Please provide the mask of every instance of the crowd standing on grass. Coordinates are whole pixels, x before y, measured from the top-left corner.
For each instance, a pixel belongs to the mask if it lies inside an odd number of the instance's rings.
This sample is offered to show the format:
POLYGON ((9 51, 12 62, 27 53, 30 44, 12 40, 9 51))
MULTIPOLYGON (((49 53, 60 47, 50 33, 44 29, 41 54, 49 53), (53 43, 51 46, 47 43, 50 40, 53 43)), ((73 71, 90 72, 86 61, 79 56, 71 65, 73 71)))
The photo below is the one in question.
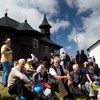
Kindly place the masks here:
POLYGON ((60 93, 63 99, 64 100, 76 100, 76 98, 74 94, 78 94, 86 96, 90 100, 96 100, 97 95, 94 92, 91 86, 100 85, 100 70, 98 64, 96 64, 96 61, 94 56, 92 57, 90 57, 89 53, 87 56, 84 52, 84 50, 81 50, 81 52, 77 51, 77 53, 75 57, 70 57, 67 52, 62 52, 61 55, 57 56, 52 53, 51 52, 50 57, 44 57, 39 61, 37 57, 35 55, 31 54, 31 58, 27 58, 27 60, 26 60, 23 58, 17 59, 17 60, 13 62, 13 66, 11 70, 12 58, 12 54, 13 52, 10 47, 11 42, 11 38, 7 38, 1 48, 1 63, 3 67, 2 80, 2 86, 4 87, 8 87, 8 93, 12 95, 13 94, 17 95, 16 96, 16 100, 20 100, 21 97, 27 100, 41 100, 39 99, 48 100, 56 100, 54 99, 59 100, 54 92, 55 91, 60 93), (25 84, 29 85, 27 88, 25 84))

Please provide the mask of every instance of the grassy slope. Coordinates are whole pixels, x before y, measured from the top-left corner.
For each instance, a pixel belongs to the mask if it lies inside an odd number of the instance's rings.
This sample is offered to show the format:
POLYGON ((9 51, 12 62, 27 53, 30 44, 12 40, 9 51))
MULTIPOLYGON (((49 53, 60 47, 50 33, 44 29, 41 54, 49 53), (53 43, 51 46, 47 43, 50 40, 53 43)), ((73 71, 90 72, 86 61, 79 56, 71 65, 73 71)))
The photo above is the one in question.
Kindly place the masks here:
MULTIPOLYGON (((3 88, 1 85, 1 79, 0 82, 0 100, 16 100, 14 98, 16 97, 12 96, 10 97, 8 96, 8 92, 7 88, 3 88)), ((0 78, 2 75, 2 71, 0 69, 0 78)))
MULTIPOLYGON (((8 92, 7 88, 3 88, 1 85, 1 80, 0 82, 0 92, 1 96, 0 100, 15 100, 15 96, 10 96, 9 98, 8 93, 8 92)), ((82 96, 76 96, 77 98, 77 100, 88 100, 86 97, 82 96)), ((100 86, 97 86, 93 87, 94 91, 98 88, 100 88, 100 86)), ((60 99, 61 100, 62 100, 61 95, 58 93, 56 93, 57 95, 60 99)), ((2 73, 0 70, 0 75, 1 77, 2 73)))

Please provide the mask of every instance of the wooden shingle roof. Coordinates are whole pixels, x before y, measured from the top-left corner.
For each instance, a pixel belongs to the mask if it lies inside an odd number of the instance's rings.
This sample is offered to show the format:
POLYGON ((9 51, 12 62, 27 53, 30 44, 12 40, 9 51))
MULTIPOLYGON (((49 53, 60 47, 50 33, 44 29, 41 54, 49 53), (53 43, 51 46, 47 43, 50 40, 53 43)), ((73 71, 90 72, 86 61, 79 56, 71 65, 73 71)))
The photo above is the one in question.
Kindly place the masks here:
POLYGON ((48 43, 58 47, 60 48, 63 47, 59 45, 54 42, 46 37, 42 37, 41 39, 40 37, 40 40, 48 43))
POLYGON ((11 27, 16 29, 20 23, 19 22, 12 19, 7 16, 7 14, 6 12, 5 16, 0 19, 0 26, 2 26, 11 27))
POLYGON ((9 17, 8 16, 6 12, 5 16, 0 19, 0 26, 2 26, 14 28, 18 30, 33 30, 34 32, 34 30, 27 22, 27 21, 26 19, 24 23, 21 23, 9 17))
POLYGON ((38 27, 40 28, 46 26, 51 27, 49 28, 53 27, 48 23, 47 17, 46 19, 46 15, 44 15, 44 18, 40 26, 38 27))
POLYGON ((24 23, 20 23, 18 27, 16 28, 19 30, 34 30, 27 22, 26 18, 24 23))

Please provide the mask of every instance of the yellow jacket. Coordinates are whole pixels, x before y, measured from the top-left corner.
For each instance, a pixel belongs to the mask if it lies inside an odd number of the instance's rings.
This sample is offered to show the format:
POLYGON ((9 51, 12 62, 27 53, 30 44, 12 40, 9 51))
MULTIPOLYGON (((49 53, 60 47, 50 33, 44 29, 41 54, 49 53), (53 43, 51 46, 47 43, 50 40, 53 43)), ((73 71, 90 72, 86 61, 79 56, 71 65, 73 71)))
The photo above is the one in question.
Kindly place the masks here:
POLYGON ((27 63, 25 65, 26 70, 28 70, 33 69, 32 65, 31 65, 27 63))
POLYGON ((1 62, 12 61, 12 51, 10 47, 8 47, 5 43, 1 48, 1 62))

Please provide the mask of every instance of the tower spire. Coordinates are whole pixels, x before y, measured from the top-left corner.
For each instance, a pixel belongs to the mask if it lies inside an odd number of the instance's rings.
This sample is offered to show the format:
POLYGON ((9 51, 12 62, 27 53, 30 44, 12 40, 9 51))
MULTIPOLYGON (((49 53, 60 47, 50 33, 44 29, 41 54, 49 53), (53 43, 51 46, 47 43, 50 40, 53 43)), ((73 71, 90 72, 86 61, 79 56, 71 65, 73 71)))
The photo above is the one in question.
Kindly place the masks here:
POLYGON ((46 14, 44 14, 44 17, 42 22, 40 26, 38 27, 41 29, 41 33, 45 34, 50 40, 50 28, 52 27, 48 22, 47 17, 46 19, 46 14))

